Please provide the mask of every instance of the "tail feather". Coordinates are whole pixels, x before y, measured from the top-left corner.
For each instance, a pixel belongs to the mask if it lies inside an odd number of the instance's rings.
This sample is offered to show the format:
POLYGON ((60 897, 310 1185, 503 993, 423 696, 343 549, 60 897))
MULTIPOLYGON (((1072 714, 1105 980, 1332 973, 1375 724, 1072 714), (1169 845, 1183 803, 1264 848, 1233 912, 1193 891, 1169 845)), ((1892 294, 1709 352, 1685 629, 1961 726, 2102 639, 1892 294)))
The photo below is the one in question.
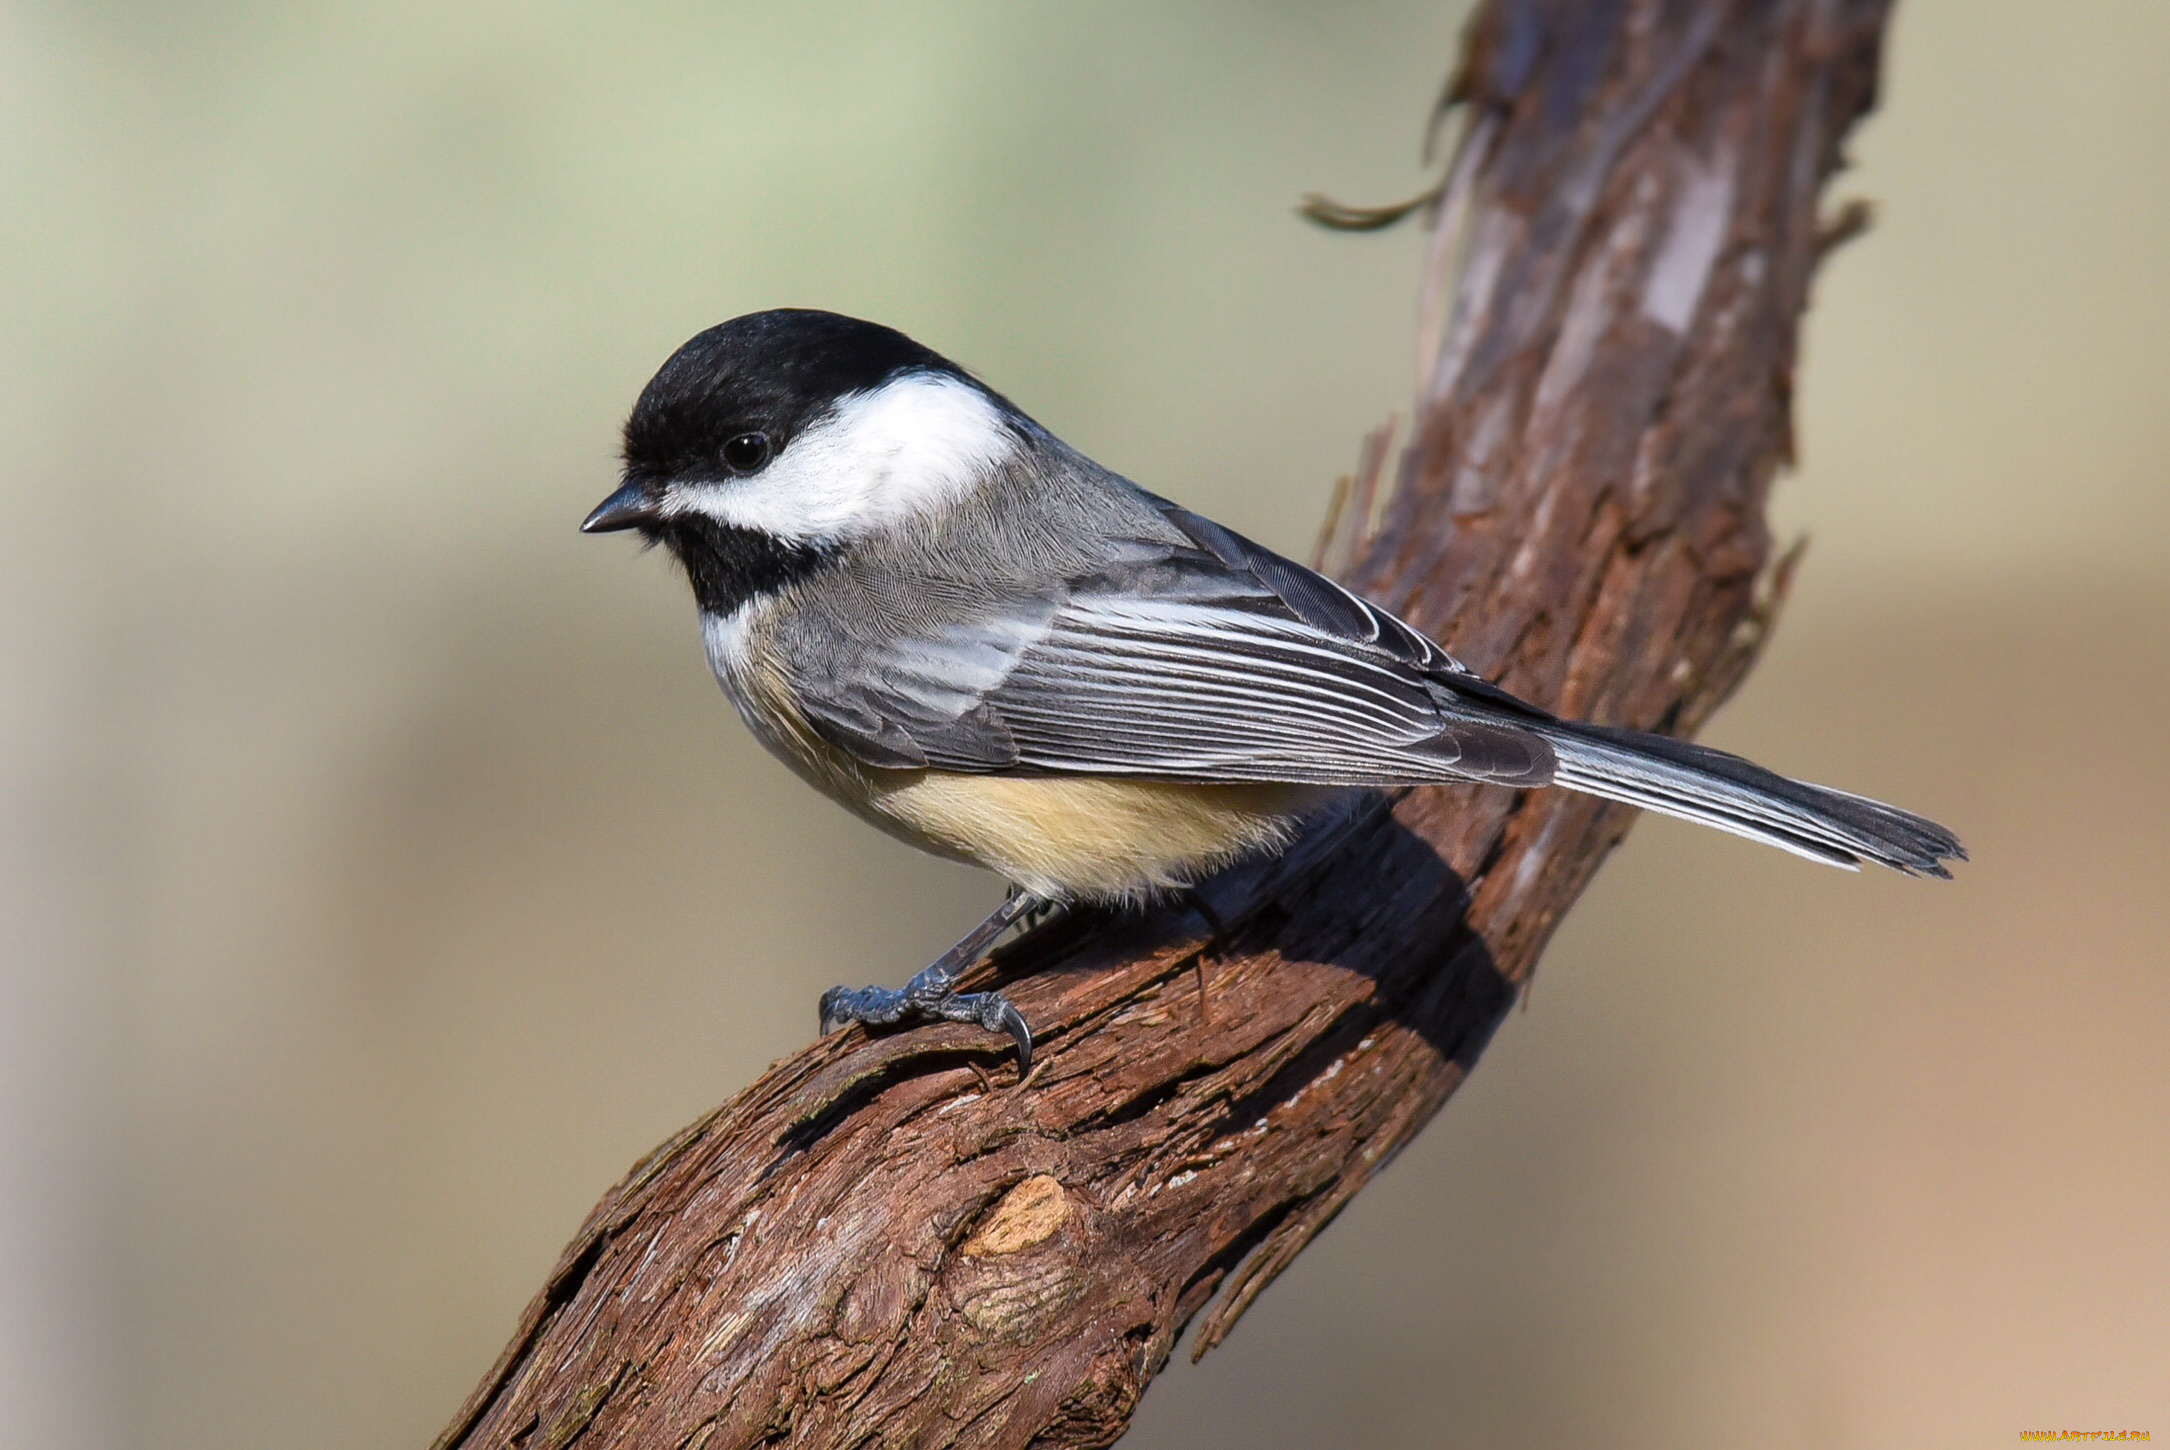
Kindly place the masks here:
POLYGON ((1949 878, 1945 861, 1967 859, 1964 849, 1951 831, 1927 819, 1861 796, 1789 779, 1727 753, 1661 735, 1550 720, 1537 728, 1557 754, 1556 785, 1704 824, 1851 870, 1868 860, 1907 874, 1949 878))

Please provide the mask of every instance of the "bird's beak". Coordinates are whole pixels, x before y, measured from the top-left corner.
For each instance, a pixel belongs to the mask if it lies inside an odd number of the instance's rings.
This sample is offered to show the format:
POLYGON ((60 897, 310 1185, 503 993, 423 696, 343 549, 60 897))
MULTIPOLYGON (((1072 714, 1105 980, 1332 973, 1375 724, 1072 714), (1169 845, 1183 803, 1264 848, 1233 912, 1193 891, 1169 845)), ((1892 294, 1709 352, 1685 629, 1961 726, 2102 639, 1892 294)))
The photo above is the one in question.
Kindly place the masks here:
POLYGON ((583 533, 595 533, 625 530, 655 519, 658 515, 659 500, 651 495, 645 483, 638 481, 629 481, 594 508, 580 526, 583 533))

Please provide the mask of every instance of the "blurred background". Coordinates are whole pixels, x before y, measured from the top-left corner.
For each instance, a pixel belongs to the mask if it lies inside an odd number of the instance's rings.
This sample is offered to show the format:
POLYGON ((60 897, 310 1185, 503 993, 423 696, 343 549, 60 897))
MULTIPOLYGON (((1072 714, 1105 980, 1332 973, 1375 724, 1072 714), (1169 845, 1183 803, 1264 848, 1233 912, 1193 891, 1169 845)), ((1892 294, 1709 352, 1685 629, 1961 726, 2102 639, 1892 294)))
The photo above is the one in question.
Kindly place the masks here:
MULTIPOLYGON (((661 560, 573 528, 611 485, 616 426, 653 367, 694 330, 744 310, 792 302, 881 317, 969 364, 1099 459, 1277 546, 1301 552, 1361 433, 1407 403, 1420 233, 1336 238, 1291 216, 1301 192, 1392 201, 1424 187, 1417 132, 1457 46, 1460 3, 465 4, 3 0, 0 50, 0 1442, 28 1449, 424 1445, 483 1372, 584 1211, 637 1156, 812 1034, 816 993, 836 980, 901 980, 994 898, 988 879, 910 854, 811 796, 753 746, 707 677, 684 588, 661 560)), ((1800 394, 1803 468, 1781 486, 1781 525, 1815 541, 1778 639, 1711 739, 1950 821, 1976 854, 1953 886, 1844 876, 1665 821, 1641 824, 1568 924, 1471 1085, 1201 1367, 1173 1366, 1137 1419, 1137 1446, 2006 1445, 2027 1428, 2170 1428, 2170 557, 2170 11, 2156 0, 1900 0, 1884 99, 1838 192, 1875 199, 1880 222, 1818 285, 1800 394)))

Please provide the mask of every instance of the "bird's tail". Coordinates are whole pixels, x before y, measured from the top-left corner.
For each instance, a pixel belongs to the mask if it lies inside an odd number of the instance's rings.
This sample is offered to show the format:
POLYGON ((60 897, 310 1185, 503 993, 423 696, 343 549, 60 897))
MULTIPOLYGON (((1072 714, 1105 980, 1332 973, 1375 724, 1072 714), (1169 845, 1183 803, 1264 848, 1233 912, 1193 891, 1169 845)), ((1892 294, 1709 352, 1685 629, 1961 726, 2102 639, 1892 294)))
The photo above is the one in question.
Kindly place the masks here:
POLYGON ((1669 737, 1564 721, 1548 721, 1536 728, 1557 756, 1555 785, 1712 826, 1813 859, 1855 870, 1866 859, 1907 874, 1949 878, 1944 861, 1967 859, 1963 846, 1949 830, 1929 820, 1867 798, 1786 778, 1736 756, 1669 737))

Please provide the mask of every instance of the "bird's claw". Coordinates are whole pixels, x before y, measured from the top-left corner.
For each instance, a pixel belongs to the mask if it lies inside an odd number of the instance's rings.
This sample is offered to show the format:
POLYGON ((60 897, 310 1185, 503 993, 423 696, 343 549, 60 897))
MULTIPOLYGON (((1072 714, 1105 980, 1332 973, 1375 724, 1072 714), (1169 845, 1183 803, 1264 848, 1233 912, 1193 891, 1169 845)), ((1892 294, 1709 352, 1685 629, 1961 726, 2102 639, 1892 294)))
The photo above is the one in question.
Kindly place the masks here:
POLYGON ((1034 1043, 1029 1026, 1020 1011, 1001 994, 990 992, 982 994, 979 1022, 986 1030, 1005 1032, 1011 1037, 1017 1048, 1019 1073, 1021 1077, 1031 1069, 1034 1043))
POLYGON ((849 1024, 853 1019, 840 1010, 843 999, 851 994, 843 986, 836 986, 824 991, 819 1000, 819 1031, 821 1036, 827 1036, 849 1024))

